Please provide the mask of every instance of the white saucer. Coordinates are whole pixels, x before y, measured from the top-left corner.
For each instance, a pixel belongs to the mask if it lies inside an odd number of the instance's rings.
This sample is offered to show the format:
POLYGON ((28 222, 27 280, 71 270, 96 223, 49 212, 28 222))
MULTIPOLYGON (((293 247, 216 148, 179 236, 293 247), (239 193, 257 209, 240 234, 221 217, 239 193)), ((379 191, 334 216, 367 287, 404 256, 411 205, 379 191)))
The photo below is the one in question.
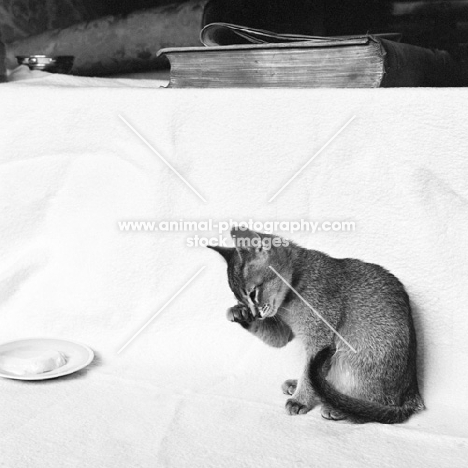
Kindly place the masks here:
POLYGON ((0 367, 0 377, 18 380, 42 380, 55 378, 70 374, 82 369, 91 363, 94 357, 94 352, 88 346, 78 343, 66 340, 43 338, 31 338, 5 343, 0 345, 0 355, 5 356, 9 355, 19 357, 27 358, 39 355, 44 352, 50 350, 55 350, 64 354, 67 358, 66 364, 54 370, 38 374, 16 375, 5 370, 0 367))

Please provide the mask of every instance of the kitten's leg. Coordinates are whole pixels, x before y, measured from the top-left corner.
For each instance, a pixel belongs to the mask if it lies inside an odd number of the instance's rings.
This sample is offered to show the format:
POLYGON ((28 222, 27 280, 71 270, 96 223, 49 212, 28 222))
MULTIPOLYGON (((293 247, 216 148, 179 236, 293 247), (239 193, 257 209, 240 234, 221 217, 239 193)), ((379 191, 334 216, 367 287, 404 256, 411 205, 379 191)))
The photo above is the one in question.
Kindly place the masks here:
MULTIPOLYGON (((297 382, 297 385, 291 398, 286 401, 286 411, 291 415, 305 414, 319 403, 319 399, 317 398, 308 378, 308 372, 309 362, 307 361, 305 370, 297 382)), ((288 382, 294 382, 292 381, 286 381, 284 385, 288 382)))
POLYGON ((291 380, 286 380, 282 385, 282 387, 281 387, 284 394, 289 395, 293 395, 297 387, 297 383, 298 381, 294 379, 289 379, 291 380))
POLYGON ((255 335, 268 345, 279 348, 279 347, 283 347, 291 341, 294 337, 293 333, 289 326, 280 320, 276 320, 275 318, 268 318, 261 320, 256 320, 245 327, 248 331, 255 335))
POLYGON ((312 342, 305 343, 307 357, 304 371, 298 381, 294 392, 291 397, 286 402, 286 410, 290 415, 305 414, 320 403, 320 399, 316 396, 308 377, 309 367, 310 361, 322 346, 321 340, 318 347, 316 341, 312 342))
POLYGON ((282 347, 292 340, 294 336, 291 328, 278 317, 274 317, 263 319, 258 319, 252 316, 251 312, 246 306, 239 304, 227 310, 227 318, 231 321, 240 323, 243 327, 269 345, 275 347, 282 347))

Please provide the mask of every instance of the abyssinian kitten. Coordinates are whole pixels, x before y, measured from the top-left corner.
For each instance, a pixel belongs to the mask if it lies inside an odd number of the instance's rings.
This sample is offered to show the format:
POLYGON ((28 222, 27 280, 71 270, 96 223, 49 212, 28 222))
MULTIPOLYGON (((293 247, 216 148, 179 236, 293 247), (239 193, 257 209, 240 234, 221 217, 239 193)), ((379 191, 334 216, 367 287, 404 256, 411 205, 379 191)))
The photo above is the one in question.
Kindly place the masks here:
POLYGON ((397 278, 380 266, 353 259, 335 259, 321 252, 303 248, 281 237, 234 228, 231 232, 236 247, 209 247, 220 253, 227 262, 229 285, 239 303, 227 310, 227 319, 238 323, 269 345, 281 348, 296 337, 305 348, 307 358, 302 376, 297 380, 286 380, 282 387, 283 392, 291 397, 286 401, 286 410, 290 415, 305 414, 321 401, 323 418, 334 420, 347 419, 352 422, 401 423, 425 406, 419 392, 416 374, 416 339, 408 296, 403 286, 397 278))

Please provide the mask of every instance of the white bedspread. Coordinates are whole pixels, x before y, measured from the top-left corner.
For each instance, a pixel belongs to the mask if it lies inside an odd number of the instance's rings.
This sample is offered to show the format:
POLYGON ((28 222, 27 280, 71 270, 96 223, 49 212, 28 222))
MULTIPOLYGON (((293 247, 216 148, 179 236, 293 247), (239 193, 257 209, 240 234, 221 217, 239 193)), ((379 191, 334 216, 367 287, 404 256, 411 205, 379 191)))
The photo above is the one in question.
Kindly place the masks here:
POLYGON ((274 467, 466 467, 468 462, 468 257, 467 248, 468 226, 468 89, 299 90, 157 90, 157 82, 44 77, 0 86, 0 342, 30 337, 50 337, 77 340, 91 346, 99 356, 89 369, 58 380, 30 383, 0 379, 0 467, 274 467), (295 342, 282 349, 271 349, 225 318, 225 310, 235 302, 227 284, 224 261, 212 251, 187 246, 188 232, 121 232, 118 227, 119 220, 273 220, 355 221, 355 232, 278 233, 337 257, 354 257, 384 265, 404 282, 412 300, 420 347, 421 385, 428 410, 401 425, 352 425, 322 420, 318 407, 306 416, 287 417, 280 385, 285 379, 297 377, 302 367, 302 352, 295 342), (123 123, 119 113, 145 137, 205 200, 206 204, 123 123), (268 200, 353 116, 357 118, 269 204, 268 200), (120 355, 117 351, 204 266, 203 270, 120 355))

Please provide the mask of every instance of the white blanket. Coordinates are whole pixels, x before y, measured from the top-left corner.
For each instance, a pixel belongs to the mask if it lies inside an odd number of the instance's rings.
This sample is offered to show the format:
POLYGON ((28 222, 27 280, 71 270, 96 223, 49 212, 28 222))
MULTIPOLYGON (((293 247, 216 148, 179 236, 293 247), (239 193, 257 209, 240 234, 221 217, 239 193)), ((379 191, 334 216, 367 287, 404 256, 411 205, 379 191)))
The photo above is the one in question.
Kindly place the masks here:
POLYGON ((0 379, 0 466, 8 467, 313 467, 465 467, 468 459, 468 322, 466 306, 468 299, 468 150, 467 123, 468 91, 461 89, 297 90, 156 90, 158 83, 53 77, 0 85, 0 342, 30 337, 65 338, 87 343, 99 356, 89 369, 58 380, 30 383, 0 379), (234 303, 221 256, 207 249, 186 246, 193 232, 121 232, 118 221, 205 220, 354 221, 354 232, 276 232, 337 257, 354 257, 383 265, 403 281, 411 297, 419 342, 421 386, 428 410, 400 425, 353 425, 322 420, 318 407, 306 416, 287 417, 280 385, 285 379, 298 377, 303 365, 302 349, 294 342, 282 349, 269 348, 237 325, 225 321, 225 310, 234 303), (354 115, 355 119, 269 204, 268 200, 354 115), (204 199, 206 204, 118 117, 122 115, 204 199), (118 355, 118 350, 173 297, 165 309, 118 355), (204 266, 203 270, 177 297, 173 296, 204 266))

